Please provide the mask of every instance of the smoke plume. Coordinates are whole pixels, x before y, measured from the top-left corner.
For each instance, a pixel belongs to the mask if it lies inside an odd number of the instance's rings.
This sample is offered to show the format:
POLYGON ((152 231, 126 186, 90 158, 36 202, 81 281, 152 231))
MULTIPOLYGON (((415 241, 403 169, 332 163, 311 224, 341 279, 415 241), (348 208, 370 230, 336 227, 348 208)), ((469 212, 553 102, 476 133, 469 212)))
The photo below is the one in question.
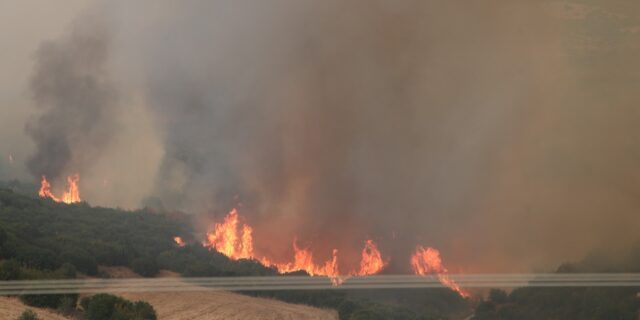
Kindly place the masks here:
POLYGON ((35 104, 41 113, 30 120, 25 130, 35 143, 36 149, 34 154, 28 161, 27 165, 32 174, 37 177, 45 175, 54 181, 71 170, 81 171, 98 159, 114 134, 117 126, 114 107, 117 96, 106 69, 106 64, 109 53, 109 39, 102 25, 94 20, 90 23, 86 21, 78 23, 67 37, 56 41, 49 41, 42 44, 35 55, 35 64, 30 87, 35 104))
POLYGON ((405 267, 416 244, 438 247, 453 271, 514 271, 550 267, 562 261, 576 259, 595 247, 624 247, 636 240, 638 179, 631 172, 637 171, 637 93, 637 36, 639 19, 623 4, 591 5, 576 1, 561 2, 501 1, 314 1, 274 0, 266 1, 193 1, 185 5, 168 2, 103 1, 94 6, 101 24, 87 20, 64 38, 43 44, 37 52, 31 87, 39 113, 26 127, 37 148, 28 165, 33 174, 57 177, 75 169, 96 183, 86 183, 87 200, 107 205, 138 205, 144 197, 155 197, 166 208, 221 217, 234 205, 255 229, 256 251, 271 255, 289 255, 291 238, 297 237, 301 246, 311 246, 322 260, 336 247, 347 256, 358 252, 367 237, 376 241, 396 272, 405 267), (99 192, 103 175, 119 184, 109 192, 99 192))

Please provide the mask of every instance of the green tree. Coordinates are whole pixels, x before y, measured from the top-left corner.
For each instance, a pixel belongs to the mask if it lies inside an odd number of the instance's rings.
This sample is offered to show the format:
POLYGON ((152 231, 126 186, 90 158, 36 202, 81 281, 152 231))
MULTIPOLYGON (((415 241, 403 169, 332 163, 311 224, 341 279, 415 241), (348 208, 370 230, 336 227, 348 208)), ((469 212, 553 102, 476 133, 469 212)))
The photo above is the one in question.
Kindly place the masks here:
POLYGON ((0 280, 15 280, 19 278, 20 276, 20 265, 16 260, 12 259, 10 260, 4 261, 0 266, 0 280))
POLYGON ((77 294, 56 294, 58 295, 50 294, 29 294, 25 295, 21 295, 19 298, 24 304, 35 307, 58 309, 64 301, 67 305, 70 304, 75 305, 78 297, 77 294))
POLYGON ((60 254, 60 259, 62 262, 72 264, 78 270, 89 275, 97 275, 97 264, 94 258, 86 251, 82 249, 78 248, 68 248, 60 254))
POLYGON ((138 301, 134 303, 120 297, 108 294, 98 294, 91 297, 84 298, 81 302, 81 305, 85 311, 87 319, 96 320, 156 320, 157 318, 155 311, 151 305, 142 301, 138 301))
POLYGON ((340 319, 349 319, 349 318, 353 312, 357 309, 357 305, 352 301, 350 300, 346 300, 339 304, 337 311, 340 319))
POLYGON ((508 297, 507 293, 503 290, 497 289, 491 289, 489 293, 489 300, 494 303, 499 304, 507 303, 508 297))
POLYGON ((159 268, 154 258, 148 257, 143 257, 139 258, 133 260, 131 264, 133 271, 145 277, 151 277, 157 274, 159 270, 159 268))
POLYGON ((133 316, 132 320, 155 320, 157 317, 156 313, 154 309, 149 303, 142 301, 138 301, 134 303, 133 308, 133 316))

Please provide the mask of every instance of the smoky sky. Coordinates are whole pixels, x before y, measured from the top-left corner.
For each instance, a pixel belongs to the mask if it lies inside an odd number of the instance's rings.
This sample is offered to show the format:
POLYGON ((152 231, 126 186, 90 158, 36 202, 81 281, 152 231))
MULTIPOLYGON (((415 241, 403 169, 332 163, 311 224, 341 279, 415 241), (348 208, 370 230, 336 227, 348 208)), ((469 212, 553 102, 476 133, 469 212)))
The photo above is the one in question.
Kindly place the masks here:
POLYGON ((367 238, 375 240, 396 271, 406 269, 408 256, 417 244, 438 247, 453 271, 496 271, 547 268, 595 249, 625 247, 636 240, 633 230, 638 227, 636 163, 638 150, 635 106, 640 98, 631 85, 637 81, 638 20, 624 1, 589 5, 580 1, 550 2, 510 1, 468 2, 444 1, 193 1, 178 5, 170 1, 140 2, 97 2, 89 13, 101 19, 81 19, 64 35, 41 45, 36 53, 30 86, 36 114, 26 128, 36 147, 28 166, 33 174, 61 175, 77 169, 84 177, 87 199, 104 205, 137 206, 145 199, 158 199, 166 209, 209 215, 209 224, 235 205, 255 229, 256 251, 285 257, 293 237, 325 259, 337 247, 346 266, 367 238))
POLYGON ((35 141, 36 151, 27 163, 27 167, 34 176, 46 175, 49 179, 58 180, 62 174, 73 174, 69 170, 83 171, 88 163, 93 162, 105 148, 116 128, 114 102, 118 97, 108 78, 105 68, 109 48, 108 37, 102 25, 94 22, 78 21, 68 36, 58 40, 47 41, 41 45, 36 52, 33 74, 31 79, 30 88, 35 106, 39 112, 26 124, 26 133, 35 141))

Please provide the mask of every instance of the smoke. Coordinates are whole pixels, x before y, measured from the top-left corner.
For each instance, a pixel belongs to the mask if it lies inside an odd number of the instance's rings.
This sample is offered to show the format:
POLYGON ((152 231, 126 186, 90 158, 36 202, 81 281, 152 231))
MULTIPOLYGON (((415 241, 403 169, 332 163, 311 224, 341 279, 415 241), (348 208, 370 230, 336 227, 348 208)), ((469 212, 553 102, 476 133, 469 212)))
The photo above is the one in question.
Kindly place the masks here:
POLYGON ((42 113, 29 124, 27 131, 38 147, 28 166, 34 175, 60 176, 72 170, 121 182, 110 194, 95 191, 97 183, 86 183, 88 198, 107 205, 137 205, 146 195, 158 198, 166 208, 222 216, 232 206, 241 204, 240 212, 255 228, 256 252, 286 256, 292 239, 296 237, 302 246, 311 246, 321 260, 336 246, 345 257, 358 252, 367 237, 376 241, 396 272, 407 267, 408 255, 418 243, 439 248, 452 271, 499 271, 549 267, 580 256, 597 246, 624 246, 634 241, 637 179, 629 179, 637 148, 633 107, 639 96, 629 94, 634 77, 624 63, 634 66, 637 46, 628 45, 634 22, 584 6, 577 7, 525 1, 479 3, 444 1, 270 1, 194 1, 185 6, 167 2, 101 2, 95 11, 107 18, 97 26, 89 19, 63 39, 45 44, 38 51, 31 88, 42 113), (610 39, 611 30, 622 30, 612 50, 603 50, 592 38, 610 39), (602 21, 616 20, 610 30, 593 32, 591 16, 604 28, 602 21), (618 80, 612 85, 601 84, 603 76, 618 80), (570 30, 590 30, 576 35, 570 30))
POLYGON ((42 112, 29 121, 26 127, 26 133, 35 141, 36 149, 34 154, 28 161, 27 166, 34 176, 46 175, 53 180, 57 180, 64 174, 70 174, 69 170, 82 171, 89 165, 95 162, 112 138, 116 129, 116 121, 114 107, 117 96, 106 70, 109 46, 109 40, 101 24, 95 21, 76 24, 69 36, 57 41, 44 42, 38 49, 30 88, 36 105, 42 112))
MULTIPOLYGON (((543 65, 562 66, 554 51, 557 43, 547 23, 542 6, 515 4, 494 8, 478 4, 411 1, 394 4, 385 1, 300 3, 289 1, 243 4, 222 1, 200 3, 146 14, 148 23, 133 36, 145 40, 139 63, 146 80, 144 86, 150 109, 162 133, 165 153, 157 178, 156 193, 166 206, 193 212, 211 211, 223 213, 238 194, 252 225, 256 225, 256 239, 270 239, 269 243, 257 243, 257 249, 285 255, 292 237, 328 256, 334 246, 346 253, 357 253, 366 237, 380 242, 402 266, 417 243, 433 244, 448 249, 449 241, 472 215, 491 180, 494 162, 526 123, 526 119, 544 99, 533 99, 536 94, 552 94, 553 82, 538 70, 543 65)), ((128 3, 123 11, 135 12, 128 3)), ((130 41, 138 50, 141 41, 130 41)))

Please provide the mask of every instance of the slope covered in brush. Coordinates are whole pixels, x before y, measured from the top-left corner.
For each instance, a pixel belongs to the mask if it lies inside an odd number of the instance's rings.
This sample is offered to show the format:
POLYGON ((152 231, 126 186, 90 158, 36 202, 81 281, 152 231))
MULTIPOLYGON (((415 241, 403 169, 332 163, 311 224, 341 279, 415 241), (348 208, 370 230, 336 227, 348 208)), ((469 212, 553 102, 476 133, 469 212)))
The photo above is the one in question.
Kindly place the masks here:
MULTIPOLYGON (((177 235, 190 239, 192 232, 189 216, 163 213, 147 210, 128 211, 110 208, 92 207, 85 203, 65 204, 0 188, 0 280, 58 278, 75 277, 75 270, 88 275, 108 277, 98 271, 98 265, 131 267, 136 273, 146 276, 154 276, 161 268, 177 272, 184 276, 230 276, 277 275, 277 271, 252 260, 233 260, 194 241, 184 246, 177 245, 172 238, 177 235)), ((399 290, 394 289, 368 294, 363 291, 352 292, 340 290, 274 291, 244 292, 249 295, 274 298, 285 301, 338 310, 341 319, 446 319, 448 314, 465 312, 469 305, 458 295, 447 289, 431 290, 427 289, 399 290), (410 299, 395 299, 399 294, 412 297, 410 299)), ((47 297, 46 304, 56 307, 62 303, 58 297, 47 297)), ((41 306, 40 297, 32 297, 41 306)))
POLYGON ((188 237, 191 233, 190 220, 185 216, 172 214, 156 213, 151 210, 128 211, 110 208, 92 207, 85 203, 69 205, 19 194, 7 189, 0 189, 0 259, 15 259, 24 267, 46 270, 54 270, 66 263, 73 265, 78 271, 90 275, 97 275, 98 265, 117 266, 127 266, 143 276, 153 276, 161 267, 184 274, 197 276, 244 275, 269 273, 269 270, 249 261, 233 262, 217 252, 208 250, 198 245, 178 247, 172 238, 178 234, 188 237))
MULTIPOLYGON (((475 311, 474 320, 526 320, 549 319, 582 319, 586 320, 609 319, 632 320, 637 319, 640 312, 640 287, 631 285, 635 283, 621 283, 617 286, 603 287, 528 287, 518 288, 508 293, 502 290, 496 289, 491 290, 487 300, 478 304, 475 311)), ((616 258, 609 253, 594 253, 578 262, 562 264, 555 272, 559 274, 594 274, 598 273, 613 274, 632 274, 640 272, 640 246, 625 255, 624 259, 616 258)))

